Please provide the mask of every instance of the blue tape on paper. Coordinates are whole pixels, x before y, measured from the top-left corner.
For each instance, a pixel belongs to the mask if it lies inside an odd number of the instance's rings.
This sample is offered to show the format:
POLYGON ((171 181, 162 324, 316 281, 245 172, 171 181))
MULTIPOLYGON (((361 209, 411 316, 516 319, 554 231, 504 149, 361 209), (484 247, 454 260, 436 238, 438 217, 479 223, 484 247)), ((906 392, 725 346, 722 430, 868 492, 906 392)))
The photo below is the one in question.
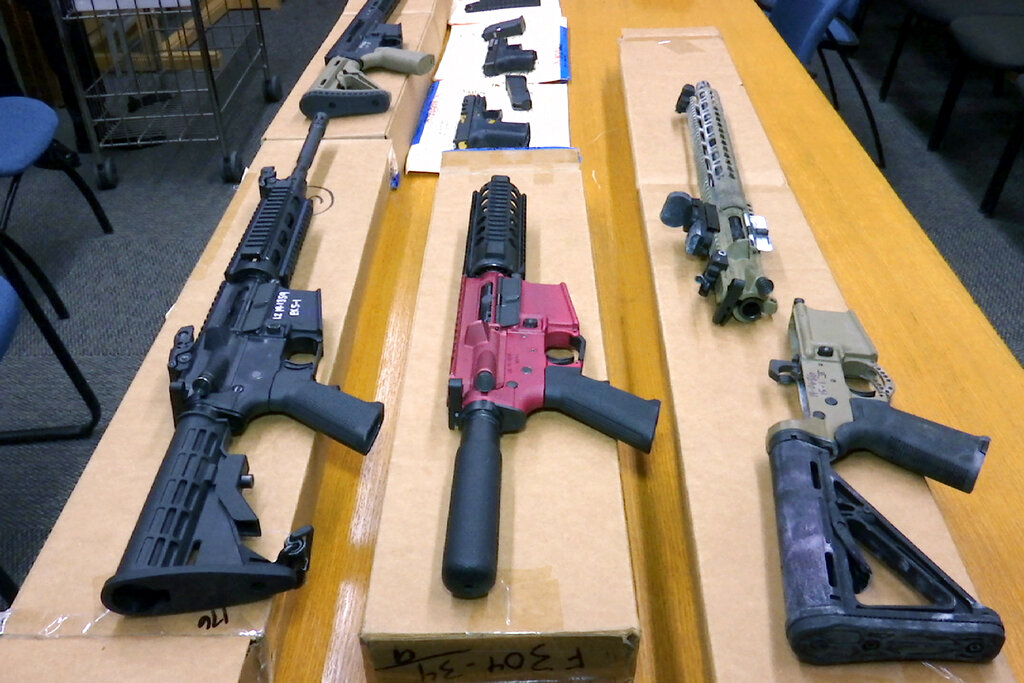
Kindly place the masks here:
POLYGON ((571 80, 571 71, 569 57, 568 34, 568 26, 562 26, 560 30, 560 74, 561 80, 566 81, 571 80))
POLYGON ((433 81, 430 86, 426 95, 419 119, 418 125, 411 144, 416 145, 420 140, 429 115, 430 109, 436 93, 440 81, 433 81))

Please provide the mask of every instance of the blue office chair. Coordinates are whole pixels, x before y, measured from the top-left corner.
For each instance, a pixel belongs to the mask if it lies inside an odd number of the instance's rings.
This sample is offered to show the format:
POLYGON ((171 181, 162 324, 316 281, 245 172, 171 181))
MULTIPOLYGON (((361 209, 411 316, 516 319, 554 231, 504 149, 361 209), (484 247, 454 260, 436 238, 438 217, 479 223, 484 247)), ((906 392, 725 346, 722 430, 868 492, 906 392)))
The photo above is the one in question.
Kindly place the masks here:
POLYGON ((775 0, 768 14, 769 19, 797 57, 805 66, 809 66, 814 54, 818 54, 828 83, 833 104, 838 110, 838 97, 829 67, 824 54, 825 50, 837 52, 861 100, 873 137, 880 169, 885 166, 883 149, 876 121, 862 86, 849 60, 849 55, 859 44, 856 33, 848 22, 857 22, 864 17, 860 0, 775 0))
POLYGON ((57 112, 41 101, 24 97, 0 97, 0 178, 12 178, 0 215, 0 247, 7 249, 26 269, 36 281, 60 318, 68 318, 66 308, 49 280, 35 262, 7 232, 15 199, 24 174, 30 167, 60 170, 74 183, 90 206, 104 233, 113 233, 112 226, 95 195, 75 169, 80 163, 78 155, 54 138, 58 124, 57 112))
POLYGON ((11 182, 0 216, 0 306, 0 360, 7 351, 23 306, 52 350, 89 411, 88 421, 58 426, 26 427, 0 432, 0 444, 22 443, 48 440, 78 438, 90 435, 100 418, 100 406, 98 400, 26 282, 15 260, 35 279, 60 318, 68 318, 67 311, 52 285, 35 262, 7 232, 14 200, 24 172, 31 166, 63 170, 85 196, 105 233, 113 230, 94 195, 74 169, 77 156, 54 139, 58 121, 56 113, 44 103, 29 98, 8 97, 0 99, 0 177, 11 177, 11 182))

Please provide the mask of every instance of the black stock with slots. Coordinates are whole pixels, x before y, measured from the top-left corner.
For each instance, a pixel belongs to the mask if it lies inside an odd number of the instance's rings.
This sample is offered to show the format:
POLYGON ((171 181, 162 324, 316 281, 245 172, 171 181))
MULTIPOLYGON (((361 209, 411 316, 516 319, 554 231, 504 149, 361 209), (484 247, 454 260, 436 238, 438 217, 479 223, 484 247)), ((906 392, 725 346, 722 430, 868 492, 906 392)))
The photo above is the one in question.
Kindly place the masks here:
POLYGON ((321 293, 288 288, 312 213, 312 203, 306 196, 306 178, 326 126, 327 116, 316 115, 292 176, 278 179, 273 168, 264 168, 259 179, 261 200, 236 251, 198 338, 191 326, 178 330, 169 363, 171 406, 175 424, 174 435, 116 573, 104 585, 100 597, 106 607, 121 614, 150 616, 202 610, 255 601, 302 585, 310 560, 313 528, 304 526, 290 535, 273 563, 245 546, 241 538, 260 536, 260 521, 241 493, 255 484, 245 455, 226 452, 227 443, 254 419, 269 413, 284 414, 364 454, 371 448, 383 418, 383 404, 365 402, 314 380, 322 349, 321 293))

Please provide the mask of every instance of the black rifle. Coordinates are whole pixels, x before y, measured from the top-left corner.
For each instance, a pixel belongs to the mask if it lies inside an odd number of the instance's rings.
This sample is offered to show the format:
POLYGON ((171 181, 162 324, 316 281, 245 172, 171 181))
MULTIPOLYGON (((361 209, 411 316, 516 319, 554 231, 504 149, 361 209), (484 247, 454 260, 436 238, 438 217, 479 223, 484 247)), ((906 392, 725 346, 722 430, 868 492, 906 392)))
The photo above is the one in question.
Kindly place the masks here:
POLYGON ((486 97, 479 95, 466 95, 463 100, 460 117, 453 140, 456 149, 503 148, 528 148, 530 139, 530 123, 508 122, 502 121, 502 110, 487 110, 486 97))
POLYGON ((104 582, 101 602, 114 612, 131 615, 173 614, 252 602, 302 585, 310 559, 312 527, 303 527, 289 536, 275 563, 245 547, 240 538, 260 536, 259 520, 241 493, 254 484, 245 455, 225 452, 230 436, 242 433, 251 420, 270 413, 284 414, 364 454, 372 447, 383 418, 383 404, 365 402, 313 379, 323 350, 320 292, 288 289, 312 213, 312 202, 306 198, 306 177, 327 124, 327 116, 317 115, 313 122, 291 177, 278 179, 272 166, 261 170, 259 204, 233 257, 197 340, 191 325, 178 330, 169 363, 171 405, 175 424, 174 435, 115 575, 104 582), (298 356, 313 357, 305 363, 298 356))
POLYGON ((385 112, 390 106, 391 94, 365 76, 364 69, 380 68, 400 73, 421 75, 429 71, 434 65, 434 55, 402 49, 403 42, 401 25, 385 23, 401 0, 369 0, 360 10, 325 57, 326 65, 311 88, 300 98, 300 110, 309 118, 320 112, 332 117, 340 117, 385 112))

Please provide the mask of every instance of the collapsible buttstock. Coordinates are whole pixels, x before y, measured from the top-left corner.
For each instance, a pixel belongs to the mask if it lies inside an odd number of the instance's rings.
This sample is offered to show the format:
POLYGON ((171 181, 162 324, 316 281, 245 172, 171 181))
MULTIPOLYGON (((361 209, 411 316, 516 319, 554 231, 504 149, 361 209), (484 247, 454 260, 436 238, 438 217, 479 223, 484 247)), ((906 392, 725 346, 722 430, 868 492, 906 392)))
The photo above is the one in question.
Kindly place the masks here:
POLYGON ((787 617, 787 638, 799 659, 816 665, 893 660, 948 660, 968 662, 986 662, 997 655, 1006 636, 998 614, 977 602, 831 470, 829 449, 802 432, 784 431, 776 434, 769 446, 787 617), (865 548, 931 603, 926 605, 864 605, 855 596, 867 586, 872 572, 857 544, 865 548))
POLYGON ((335 57, 328 62, 313 85, 300 99, 299 108, 305 116, 312 119, 319 113, 331 118, 386 112, 391 105, 391 95, 363 74, 358 63, 341 57, 335 57))
POLYGON ((115 575, 106 580, 101 592, 101 600, 108 609, 122 614, 152 616, 202 610, 255 601, 302 585, 308 563, 313 529, 307 527, 292 535, 276 562, 270 562, 245 546, 240 538, 260 536, 259 521, 241 492, 254 484, 244 455, 224 453, 224 445, 231 432, 226 421, 188 412, 179 418, 175 433, 115 575))
POLYGON ((461 444, 456 454, 442 567, 443 583, 456 598, 476 598, 486 595, 496 581, 501 478, 501 454, 500 450, 501 424, 500 414, 493 407, 466 411, 461 426, 461 444))
POLYGON ((558 410, 604 434, 644 452, 650 451, 660 411, 660 401, 642 399, 632 394, 614 387, 607 383, 583 376, 577 368, 570 367, 548 366, 545 372, 545 407, 558 410))

